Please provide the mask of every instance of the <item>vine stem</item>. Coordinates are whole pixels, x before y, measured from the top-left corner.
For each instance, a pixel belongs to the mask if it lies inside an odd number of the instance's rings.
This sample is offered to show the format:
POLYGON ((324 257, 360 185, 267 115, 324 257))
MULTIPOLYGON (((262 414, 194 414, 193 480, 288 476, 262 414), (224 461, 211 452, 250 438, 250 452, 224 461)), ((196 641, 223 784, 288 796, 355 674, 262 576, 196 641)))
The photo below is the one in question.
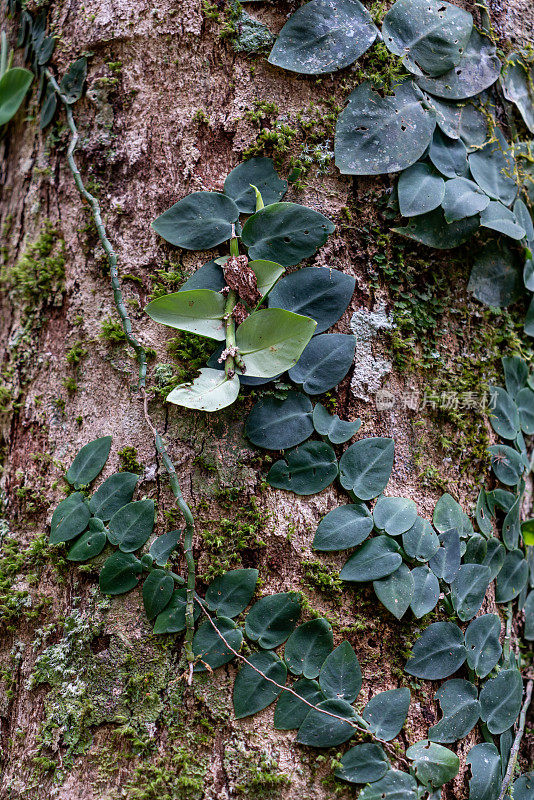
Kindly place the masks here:
POLYGON ((142 396, 144 418, 154 438, 156 450, 162 461, 169 478, 170 485, 177 504, 185 520, 184 542, 183 546, 187 569, 185 618, 186 626, 184 649, 188 663, 188 683, 191 685, 195 658, 192 645, 194 633, 194 610, 195 564, 193 552, 194 519, 191 511, 183 496, 174 466, 168 454, 162 439, 150 418, 146 390, 147 359, 146 350, 133 334, 131 322, 124 301, 118 273, 118 260, 105 229, 98 200, 86 188, 73 155, 78 145, 79 136, 70 105, 63 98, 56 80, 50 71, 46 69, 46 74, 53 88, 65 107, 67 122, 71 133, 71 137, 67 152, 67 160, 77 188, 82 197, 87 201, 91 208, 96 228, 110 267, 110 274, 115 304, 127 342, 134 351, 139 365, 138 388, 142 396))
POLYGON ((527 712, 531 702, 534 683, 534 679, 530 679, 527 684, 525 698, 520 714, 519 723, 515 738, 511 750, 506 772, 498 799, 499 800, 504 800, 509 788, 513 775, 518 755, 521 742, 524 732, 527 712))

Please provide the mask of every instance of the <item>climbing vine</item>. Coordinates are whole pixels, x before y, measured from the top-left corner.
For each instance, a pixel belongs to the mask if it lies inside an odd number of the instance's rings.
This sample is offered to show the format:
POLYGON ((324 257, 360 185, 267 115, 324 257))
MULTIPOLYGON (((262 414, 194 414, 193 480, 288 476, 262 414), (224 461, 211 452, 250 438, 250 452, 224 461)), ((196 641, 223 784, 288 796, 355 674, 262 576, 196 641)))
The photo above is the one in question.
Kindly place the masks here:
MULTIPOLYGON (((87 189, 73 157, 79 140, 71 106, 82 96, 87 66, 85 56, 74 62, 59 82, 48 65, 55 41, 46 35, 46 11, 35 17, 23 9, 18 40, 39 79, 43 129, 63 107, 71 136, 66 158, 80 194, 89 206, 110 267, 111 286, 123 333, 139 364, 138 388, 145 417, 184 520, 184 528, 153 537, 155 509, 152 499, 133 500, 139 477, 135 472, 118 472, 93 488, 110 452, 111 437, 103 437, 84 445, 65 474, 70 493, 53 512, 50 543, 67 547, 67 559, 75 563, 98 559, 100 591, 113 596, 141 587, 144 609, 157 634, 183 634, 189 683, 195 672, 214 670, 235 659, 242 664, 232 689, 235 718, 254 715, 276 701, 274 727, 297 732, 297 743, 318 748, 338 747, 356 735, 363 740, 343 753, 334 775, 361 788, 359 800, 435 800, 459 771, 460 759, 449 746, 479 727, 484 740, 470 749, 470 800, 502 800, 510 789, 534 681, 523 682, 524 658, 511 647, 514 607, 525 612, 524 640, 534 641, 534 520, 520 516, 532 462, 525 438, 534 434, 534 379, 526 362, 514 355, 502 358, 505 387, 491 386, 491 424, 500 442, 489 447, 494 488, 480 488, 474 523, 450 494, 444 494, 435 506, 432 523, 419 515, 414 501, 385 494, 395 458, 395 440, 385 437, 361 438, 343 448, 360 431, 360 421, 343 421, 315 399, 339 385, 354 362, 355 336, 326 331, 340 319, 352 299, 355 280, 334 269, 306 267, 284 274, 320 249, 335 228, 328 218, 305 206, 281 201, 287 188, 269 158, 255 157, 240 164, 226 178, 223 192, 195 192, 156 218, 152 227, 173 246, 204 251, 228 243, 228 253, 204 264, 177 292, 155 298, 145 310, 154 321, 222 343, 196 378, 171 390, 168 402, 213 413, 235 402, 242 386, 275 385, 251 408, 244 431, 253 446, 283 453, 265 475, 268 485, 300 495, 314 495, 337 481, 349 501, 324 515, 312 543, 316 552, 351 551, 338 576, 345 586, 370 582, 378 599, 397 620, 410 613, 419 620, 438 608, 442 618, 425 626, 404 666, 406 674, 422 680, 446 680, 435 693, 443 717, 402 755, 393 743, 406 721, 412 695, 406 686, 378 693, 360 707, 356 706, 363 678, 356 654, 347 640, 335 646, 331 624, 322 616, 298 624, 303 600, 295 591, 263 596, 254 601, 259 571, 246 568, 225 572, 209 584, 203 597, 196 590, 193 544, 194 523, 163 441, 148 412, 146 350, 134 334, 121 289, 116 256, 102 220, 98 201, 87 189), (495 603, 505 605, 506 631, 501 645, 501 619, 496 613, 478 615, 491 583, 495 582, 495 603), (168 561, 180 546, 186 559, 186 576, 175 574, 168 561), (242 654, 245 639, 253 653, 242 654)), ((496 122, 486 91, 499 81, 503 97, 516 105, 526 126, 533 131, 532 66, 528 54, 513 53, 502 68, 489 28, 478 32, 469 13, 445 2, 398 0, 385 15, 381 33, 359 0, 311 0, 288 20, 268 56, 271 64, 305 74, 322 74, 351 65, 379 38, 410 74, 381 94, 367 81, 356 87, 336 123, 336 164, 343 174, 366 175, 401 172, 389 205, 409 222, 393 231, 440 250, 458 246, 482 227, 513 240, 510 247, 498 239, 487 241, 475 260, 468 288, 480 302, 505 307, 520 295, 522 257, 524 288, 533 291, 530 143, 508 142, 496 122)), ((32 79, 20 74, 10 97, 7 43, 3 35, 0 59, 0 124, 6 124, 23 101, 32 79)), ((529 798, 533 776, 531 772, 514 780, 514 800, 529 798)), ((532 303, 525 324, 525 334, 534 334, 532 303)))

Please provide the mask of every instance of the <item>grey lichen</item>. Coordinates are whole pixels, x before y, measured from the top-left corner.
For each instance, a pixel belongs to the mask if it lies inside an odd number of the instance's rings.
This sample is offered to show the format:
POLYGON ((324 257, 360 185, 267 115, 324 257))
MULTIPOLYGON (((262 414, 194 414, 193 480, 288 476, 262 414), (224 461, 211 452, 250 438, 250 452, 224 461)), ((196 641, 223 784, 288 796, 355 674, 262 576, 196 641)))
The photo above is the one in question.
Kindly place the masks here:
POLYGON ((386 310, 385 301, 379 301, 373 312, 361 307, 353 315, 351 321, 351 328, 356 337, 355 366, 351 387, 353 395, 358 399, 368 402, 377 392, 381 387, 382 380, 392 369, 392 361, 373 354, 373 340, 377 339, 380 332, 392 329, 394 325, 392 317, 386 310))

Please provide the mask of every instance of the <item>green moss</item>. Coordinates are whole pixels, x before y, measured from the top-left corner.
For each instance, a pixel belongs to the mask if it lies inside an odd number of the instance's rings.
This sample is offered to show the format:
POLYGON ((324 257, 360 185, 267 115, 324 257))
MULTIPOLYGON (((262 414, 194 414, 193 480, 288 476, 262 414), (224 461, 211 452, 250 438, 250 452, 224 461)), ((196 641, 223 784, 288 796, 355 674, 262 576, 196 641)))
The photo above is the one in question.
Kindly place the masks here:
POLYGON ((87 350, 83 347, 83 343, 81 341, 77 341, 66 353, 66 360, 69 365, 76 368, 80 365, 81 361, 87 354, 87 350))
POLYGON ((34 306, 41 303, 53 301, 64 289, 65 266, 66 255, 64 242, 59 233, 49 221, 45 221, 38 238, 35 242, 27 247, 24 253, 14 265, 10 265, 4 262, 0 268, 0 286, 9 291, 10 295, 14 302, 27 306, 34 306))
POLYGON ((224 23, 219 34, 219 38, 228 40, 235 52, 252 55, 267 54, 273 46, 276 37, 270 32, 267 26, 244 11, 238 0, 228 0, 224 23))
POLYGON ((101 324, 100 338, 112 344, 119 344, 126 341, 126 337, 121 324, 117 319, 107 318, 101 324))
POLYGON ((291 785, 291 779, 288 774, 280 771, 276 759, 267 752, 260 752, 248 751, 239 743, 225 748, 224 764, 226 772, 230 777, 235 788, 236 795, 247 800, 270 800, 282 790, 291 785))
POLYGON ((140 474, 142 474, 144 470, 142 466, 137 459, 137 449, 131 446, 126 446, 118 451, 118 455, 120 463, 119 471, 123 472, 124 471, 140 474))
POLYGON ((46 563, 55 562, 56 566, 60 566, 62 559, 48 546, 47 537, 44 533, 37 537, 26 547, 22 546, 19 538, 9 534, 6 520, 0 520, 0 623, 9 626, 22 616, 28 619, 36 618, 48 604, 51 599, 33 596, 28 589, 18 588, 23 578, 28 586, 36 584, 46 563))
POLYGON ((155 271, 152 276, 152 282, 151 291, 149 299, 154 300, 166 294, 177 291, 186 279, 187 274, 182 264, 165 260, 163 263, 164 269, 155 271))
POLYGON ((331 597, 335 597, 341 594, 343 584, 339 577, 338 570, 318 561, 308 561, 306 560, 302 562, 306 583, 311 587, 331 597))

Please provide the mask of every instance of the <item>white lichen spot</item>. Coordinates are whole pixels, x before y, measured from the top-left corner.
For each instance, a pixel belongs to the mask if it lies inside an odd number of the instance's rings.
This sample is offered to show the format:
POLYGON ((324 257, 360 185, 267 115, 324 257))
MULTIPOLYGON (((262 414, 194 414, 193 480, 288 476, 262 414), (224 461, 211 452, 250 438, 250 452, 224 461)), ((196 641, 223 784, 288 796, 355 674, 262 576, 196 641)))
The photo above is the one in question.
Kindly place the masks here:
POLYGON ((392 329, 394 324, 391 316, 386 311, 385 301, 380 301, 372 312, 362 307, 352 315, 351 328, 357 339, 354 361, 355 367, 351 385, 352 394, 358 399, 369 402, 372 396, 380 389, 383 378, 392 370, 392 361, 373 355, 373 342, 381 331, 392 329))

